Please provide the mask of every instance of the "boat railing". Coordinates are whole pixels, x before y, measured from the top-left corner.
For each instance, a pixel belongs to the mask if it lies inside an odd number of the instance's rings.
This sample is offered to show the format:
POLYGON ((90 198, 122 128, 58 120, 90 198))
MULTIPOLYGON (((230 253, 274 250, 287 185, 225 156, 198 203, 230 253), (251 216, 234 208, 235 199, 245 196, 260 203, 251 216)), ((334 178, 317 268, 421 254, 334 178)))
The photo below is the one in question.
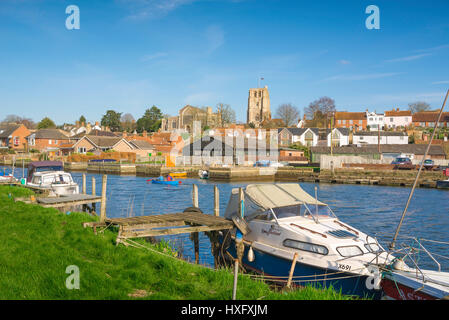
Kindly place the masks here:
POLYGON ((422 244, 418 239, 414 238, 414 239, 427 255, 436 263, 438 267, 438 271, 441 272, 441 265, 433 256, 422 244))

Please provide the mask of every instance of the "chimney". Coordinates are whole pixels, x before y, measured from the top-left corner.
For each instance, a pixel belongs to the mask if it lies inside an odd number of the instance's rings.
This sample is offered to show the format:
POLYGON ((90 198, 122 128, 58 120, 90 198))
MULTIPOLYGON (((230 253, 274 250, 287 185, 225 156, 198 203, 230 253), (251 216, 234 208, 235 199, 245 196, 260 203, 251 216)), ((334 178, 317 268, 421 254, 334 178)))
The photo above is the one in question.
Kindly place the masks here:
POLYGON ((76 128, 79 128, 80 127, 80 123, 81 122, 77 121, 76 121, 75 125, 76 123, 76 128))
POLYGON ((85 122, 83 122, 85 121, 81 122, 81 126, 84 127, 85 127, 85 122))

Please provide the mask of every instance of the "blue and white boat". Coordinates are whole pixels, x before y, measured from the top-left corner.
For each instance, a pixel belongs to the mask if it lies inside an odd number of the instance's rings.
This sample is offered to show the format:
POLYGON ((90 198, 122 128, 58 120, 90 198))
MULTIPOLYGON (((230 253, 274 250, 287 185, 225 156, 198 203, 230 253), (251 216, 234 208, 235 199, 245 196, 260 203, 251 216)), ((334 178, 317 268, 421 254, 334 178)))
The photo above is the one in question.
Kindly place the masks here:
POLYGON ((388 264, 394 257, 386 253, 376 239, 340 221, 326 204, 309 195, 297 184, 250 184, 243 190, 244 202, 240 201, 239 189, 233 189, 225 214, 225 218, 234 220, 241 215, 241 207, 244 208, 244 217, 247 233, 240 239, 242 235, 237 228, 221 234, 222 247, 220 251, 222 255, 237 258, 236 239, 244 244, 244 248, 241 263, 246 270, 265 275, 269 280, 285 282, 289 276, 295 254, 297 258, 291 283, 301 286, 312 285, 323 288, 331 286, 344 294, 377 298, 381 296, 379 265, 388 264))

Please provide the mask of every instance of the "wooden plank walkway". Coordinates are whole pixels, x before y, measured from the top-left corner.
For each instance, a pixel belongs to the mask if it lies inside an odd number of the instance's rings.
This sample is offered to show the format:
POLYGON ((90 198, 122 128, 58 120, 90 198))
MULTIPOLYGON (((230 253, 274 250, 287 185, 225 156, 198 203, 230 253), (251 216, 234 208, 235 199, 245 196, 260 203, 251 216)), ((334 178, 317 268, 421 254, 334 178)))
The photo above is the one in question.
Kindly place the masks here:
POLYGON ((117 243, 128 238, 137 238, 188 233, 206 232, 233 229, 234 223, 221 217, 195 212, 178 213, 144 216, 121 218, 106 218, 104 223, 96 222, 84 223, 85 227, 89 226, 95 228, 101 226, 115 225, 119 227, 119 233, 117 239, 117 243))
POLYGON ((36 198, 37 203, 44 207, 51 207, 56 208, 61 207, 81 205, 96 203, 101 202, 102 198, 101 196, 97 196, 82 194, 74 194, 72 195, 63 196, 57 197, 44 197, 36 198))

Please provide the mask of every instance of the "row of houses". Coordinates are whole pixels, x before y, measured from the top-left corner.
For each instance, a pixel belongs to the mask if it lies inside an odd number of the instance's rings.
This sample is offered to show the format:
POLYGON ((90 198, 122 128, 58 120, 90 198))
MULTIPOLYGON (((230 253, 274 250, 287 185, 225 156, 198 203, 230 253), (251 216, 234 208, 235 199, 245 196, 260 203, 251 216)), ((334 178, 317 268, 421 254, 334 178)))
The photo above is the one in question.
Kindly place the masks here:
MULTIPOLYGON (((334 117, 334 126, 340 128, 348 128, 357 131, 363 131, 367 130, 372 131, 377 131, 378 129, 397 128, 403 128, 411 126, 418 127, 434 127, 436 121, 437 121, 439 112, 435 111, 429 111, 417 112, 413 114, 407 110, 400 110, 397 108, 383 113, 369 112, 368 110, 365 112, 335 112, 334 117)), ((449 127, 449 112, 444 112, 438 124, 439 127, 449 127)))
MULTIPOLYGON (((122 152, 133 152, 141 156, 155 155, 170 152, 177 143, 180 144, 183 140, 179 137, 171 138, 172 134, 156 133, 150 136, 145 132, 141 135, 128 135, 125 133, 117 134, 109 131, 94 129, 89 131, 89 135, 84 131, 73 135, 62 130, 56 129, 42 129, 34 131, 29 130, 22 124, 0 124, 0 149, 31 151, 45 152, 51 156, 64 156, 76 153, 84 154, 89 153, 98 153, 112 150, 122 152)), ((178 148, 183 147, 179 144, 178 148)))
POLYGON ((371 144, 408 144, 408 136, 406 132, 388 131, 380 131, 376 132, 366 131, 357 131, 353 132, 348 128, 321 129, 317 128, 283 128, 278 129, 279 143, 282 146, 288 146, 299 142, 303 145, 309 147, 322 146, 332 147, 350 145, 350 134, 352 137, 352 144, 360 145, 371 144))

